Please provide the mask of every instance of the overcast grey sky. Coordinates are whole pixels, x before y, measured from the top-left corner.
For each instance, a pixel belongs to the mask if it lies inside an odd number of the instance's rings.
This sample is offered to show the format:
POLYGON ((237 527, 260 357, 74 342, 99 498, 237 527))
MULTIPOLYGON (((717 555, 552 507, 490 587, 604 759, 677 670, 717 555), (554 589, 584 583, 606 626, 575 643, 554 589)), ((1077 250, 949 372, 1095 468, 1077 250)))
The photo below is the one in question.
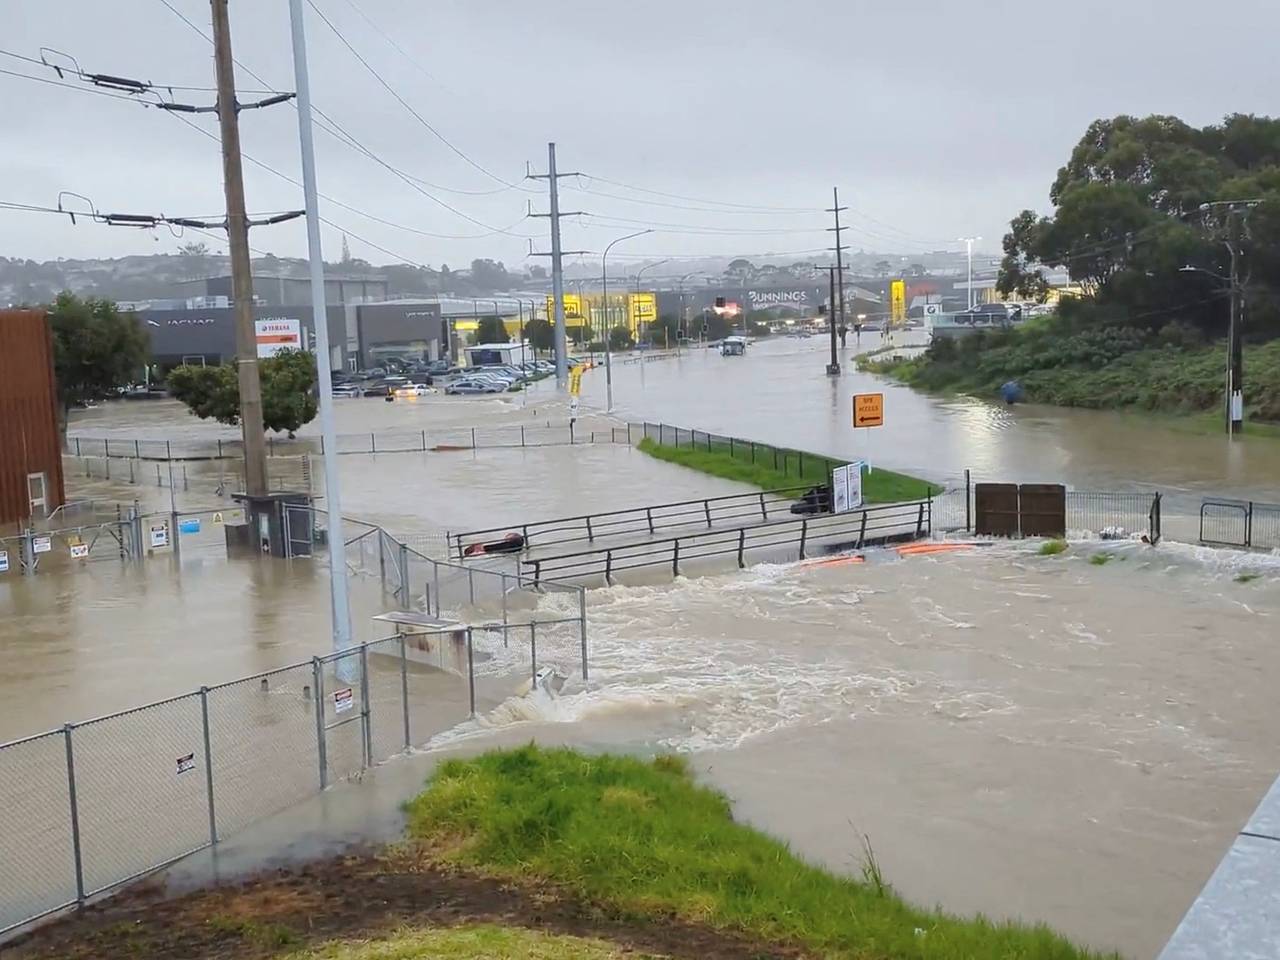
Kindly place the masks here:
MULTIPOLYGON (((1162 112, 1202 125, 1230 112, 1274 113, 1280 70, 1274 48, 1280 10, 1265 0, 1095 0, 956 3, 949 0, 682 0, 545 0, 313 0, 398 93, 469 161, 432 134, 371 77, 309 8, 308 27, 314 103, 384 161, 435 186, 422 188, 480 224, 452 212, 321 130, 316 131, 321 191, 362 213, 322 202, 322 214, 349 231, 352 254, 379 263, 395 260, 461 266, 481 255, 523 266, 530 234, 547 250, 547 220, 523 220, 528 200, 545 211, 545 186, 523 182, 526 161, 543 170, 548 139, 557 141, 561 168, 599 178, 562 181, 562 207, 595 215, 564 222, 564 246, 598 251, 612 238, 651 224, 657 232, 626 244, 630 256, 817 251, 826 245, 831 185, 840 186, 853 248, 908 252, 950 246, 963 234, 979 234, 995 250, 1009 218, 1024 206, 1048 211, 1048 184, 1089 122, 1100 116, 1162 112), (361 12, 412 57, 396 51, 361 12)), ((52 205, 60 189, 86 194, 102 210, 212 216, 223 208, 217 144, 162 111, 0 74, 0 108, 6 149, 0 152, 0 200, 52 205)), ((84 69, 166 84, 213 86, 211 46, 157 0, 3 0, 1 50, 38 58, 42 45, 74 55, 84 69)), ((0 254, 44 259, 175 251, 180 242, 167 231, 137 232, 0 209, 0 254)), ((286 0, 230 0, 236 57, 278 89, 293 89, 286 0)), ((296 111, 282 106, 241 115, 246 153, 296 178, 298 171, 296 111)), ((245 164, 250 212, 300 208, 300 189, 249 163, 245 164)), ((255 249, 301 256, 306 239, 300 222, 253 231, 255 249)), ((208 0, 168 0, 207 33, 208 0)), ((0 69, 52 77, 40 67, 0 55, 0 69)), ((337 259, 341 233, 326 228, 325 256, 337 259)), ((203 114, 190 122, 216 135, 216 118, 203 114)), ((176 97, 208 102, 209 94, 185 91, 176 97)), ((261 86, 240 71, 241 89, 261 86)))

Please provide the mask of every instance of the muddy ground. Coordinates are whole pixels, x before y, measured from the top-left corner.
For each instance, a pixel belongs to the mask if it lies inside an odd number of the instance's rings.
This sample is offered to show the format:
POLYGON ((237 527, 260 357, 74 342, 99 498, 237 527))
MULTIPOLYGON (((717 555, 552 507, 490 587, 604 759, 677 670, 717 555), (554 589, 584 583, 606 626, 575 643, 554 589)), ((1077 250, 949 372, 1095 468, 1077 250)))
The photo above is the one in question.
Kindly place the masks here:
POLYGON ((755 960, 804 957, 805 951, 784 945, 764 943, 669 916, 630 916, 613 908, 582 901, 550 886, 484 877, 440 865, 417 847, 402 847, 371 853, 353 854, 176 896, 169 896, 159 882, 144 883, 47 925, 0 950, 8 960, 102 960, 151 958, 267 960, 328 941, 373 939, 404 927, 446 927, 477 923, 491 923, 608 941, 627 951, 687 960, 755 960))

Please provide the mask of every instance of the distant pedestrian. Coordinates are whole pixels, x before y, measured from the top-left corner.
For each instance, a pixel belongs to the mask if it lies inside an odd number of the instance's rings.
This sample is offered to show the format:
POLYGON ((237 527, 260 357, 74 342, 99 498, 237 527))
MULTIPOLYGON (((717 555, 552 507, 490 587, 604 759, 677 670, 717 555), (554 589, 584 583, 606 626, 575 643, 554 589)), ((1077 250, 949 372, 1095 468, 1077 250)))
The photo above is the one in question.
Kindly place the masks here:
POLYGON ((846 341, 848 330, 847 325, 842 324, 838 329, 840 344, 842 348, 846 346, 846 341))

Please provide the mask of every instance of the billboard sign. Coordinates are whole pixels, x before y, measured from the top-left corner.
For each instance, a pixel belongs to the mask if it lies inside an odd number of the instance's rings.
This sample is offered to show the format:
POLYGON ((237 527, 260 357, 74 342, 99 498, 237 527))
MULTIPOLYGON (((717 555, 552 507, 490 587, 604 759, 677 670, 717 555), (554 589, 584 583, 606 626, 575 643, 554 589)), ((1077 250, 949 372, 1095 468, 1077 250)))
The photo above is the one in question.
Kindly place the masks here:
MULTIPOLYGON (((578 294, 566 293, 562 296, 566 326, 579 326, 583 323, 582 299, 578 294)), ((555 298, 548 296, 546 301, 547 318, 554 327, 555 313, 555 298)))
POLYGON ((906 284, 904 279, 890 281, 890 322, 894 325, 905 324, 907 318, 906 297, 906 284))
POLYGON ((259 359, 270 358, 285 350, 302 350, 301 322, 296 318, 276 317, 255 320, 255 331, 257 346, 257 355, 259 359))

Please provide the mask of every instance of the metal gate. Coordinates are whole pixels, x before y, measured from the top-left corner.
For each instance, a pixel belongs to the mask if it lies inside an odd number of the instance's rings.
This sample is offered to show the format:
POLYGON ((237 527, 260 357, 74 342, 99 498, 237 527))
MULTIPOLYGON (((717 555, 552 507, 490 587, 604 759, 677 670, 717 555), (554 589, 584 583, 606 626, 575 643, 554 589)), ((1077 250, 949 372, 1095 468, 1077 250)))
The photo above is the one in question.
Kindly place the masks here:
POLYGON ((371 764, 373 756, 371 737, 367 659, 367 648, 362 648, 316 659, 313 665, 316 696, 316 716, 321 782, 322 787, 357 775, 371 764))
POLYGON ((1002 483, 978 483, 974 489, 975 520, 974 531, 977 535, 1009 537, 1017 536, 1020 530, 1018 485, 1002 483))
POLYGON ((1066 532, 1066 488, 1058 484, 1032 484, 980 483, 975 486, 975 532, 980 535, 1010 537, 1022 536, 1035 537, 1063 537, 1066 532))
POLYGON ((303 504, 281 503, 286 545, 286 557, 312 557, 315 538, 315 510, 309 505, 303 504))

